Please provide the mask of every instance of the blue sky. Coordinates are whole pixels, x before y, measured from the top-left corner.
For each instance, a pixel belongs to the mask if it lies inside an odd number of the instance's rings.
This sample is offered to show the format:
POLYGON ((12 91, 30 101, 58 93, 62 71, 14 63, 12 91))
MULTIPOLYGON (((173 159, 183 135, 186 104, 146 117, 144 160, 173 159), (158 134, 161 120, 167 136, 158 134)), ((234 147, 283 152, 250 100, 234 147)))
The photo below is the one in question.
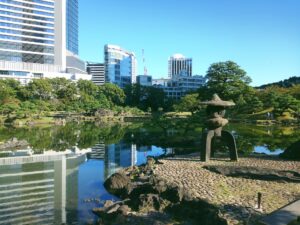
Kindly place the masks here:
POLYGON ((242 67, 253 80, 252 85, 259 85, 286 79, 291 76, 300 76, 300 0, 186 0, 182 1, 168 0, 79 0, 79 54, 81 58, 88 61, 103 62, 103 48, 105 44, 115 44, 135 53, 138 60, 138 73, 143 75, 142 49, 144 49, 148 74, 153 75, 154 78, 167 77, 168 63, 168 57, 176 53, 181 53, 186 56, 193 58, 193 74, 205 75, 208 68, 214 62, 233 60, 242 67))

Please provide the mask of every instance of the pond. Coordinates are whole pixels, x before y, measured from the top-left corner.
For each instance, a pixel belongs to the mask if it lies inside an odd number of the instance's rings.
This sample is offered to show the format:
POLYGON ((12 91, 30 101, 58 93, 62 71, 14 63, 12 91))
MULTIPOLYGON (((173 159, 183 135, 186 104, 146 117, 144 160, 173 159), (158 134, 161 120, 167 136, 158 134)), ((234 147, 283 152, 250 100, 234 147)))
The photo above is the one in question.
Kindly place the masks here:
MULTIPOLYGON (((183 126, 171 126, 167 129, 163 128, 156 124, 117 124, 105 125, 90 123, 69 123, 64 126, 57 126, 21 128, 0 127, 0 144, 14 137, 20 140, 26 140, 30 145, 17 150, 0 150, 0 224, 80 224, 93 223, 97 218, 92 214, 92 209, 102 205, 105 200, 117 199, 105 190, 103 183, 106 178, 121 168, 144 163, 149 155, 157 156, 166 153, 184 154, 199 151, 201 130, 201 125, 190 126, 186 129, 182 129, 183 126)), ((233 124, 227 127, 235 136, 240 154, 246 155, 253 152, 271 154, 279 154, 288 146, 299 139, 299 129, 290 127, 267 126, 269 127, 233 124)))

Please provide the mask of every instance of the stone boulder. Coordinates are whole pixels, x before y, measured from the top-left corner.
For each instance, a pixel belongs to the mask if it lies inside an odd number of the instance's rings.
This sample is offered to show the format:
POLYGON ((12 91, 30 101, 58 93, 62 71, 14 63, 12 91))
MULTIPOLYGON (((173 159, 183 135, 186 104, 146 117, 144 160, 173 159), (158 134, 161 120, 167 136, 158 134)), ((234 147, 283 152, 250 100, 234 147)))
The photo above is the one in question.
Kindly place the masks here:
POLYGON ((141 194, 138 199, 137 205, 138 207, 138 211, 141 212, 147 212, 155 210, 159 210, 161 205, 162 200, 161 199, 158 194, 141 194))
POLYGON ((227 221, 225 219, 221 218, 220 218, 218 214, 219 210, 216 206, 214 206, 203 200, 196 199, 191 201, 187 201, 183 200, 181 203, 173 204, 166 210, 170 213, 177 219, 182 221, 189 221, 188 225, 189 224, 193 224, 218 225, 228 225, 227 221))
POLYGON ((108 192, 113 194, 119 197, 126 197, 128 194, 128 189, 132 188, 131 187, 131 181, 129 177, 124 173, 120 172, 117 172, 109 177, 104 183, 104 186, 108 192))
POLYGON ((129 198, 131 199, 135 199, 139 197, 142 193, 143 194, 157 193, 157 192, 154 188, 152 184, 148 182, 133 182, 131 186, 131 190, 129 194, 129 198))
POLYGON ((148 162, 142 166, 138 167, 129 167, 120 172, 114 174, 106 180, 104 185, 109 192, 118 196, 125 200, 118 202, 106 201, 102 208, 93 210, 104 222, 99 224, 130 225, 138 225, 142 224, 155 225, 165 225, 174 224, 174 220, 180 222, 180 224, 191 225, 205 224, 208 225, 227 225, 227 221, 221 218, 218 213, 219 211, 217 207, 205 201, 195 198, 196 194, 184 187, 167 181, 166 179, 159 177, 152 172, 152 167, 156 164, 155 159, 149 157, 148 162), (153 219, 153 213, 159 216, 153 219))
POLYGON ((108 201, 107 200, 102 208, 94 208, 92 212, 99 216, 100 216, 102 220, 107 221, 114 221, 114 222, 110 224, 121 224, 120 221, 126 220, 126 216, 130 214, 131 212, 131 208, 123 202, 117 202, 115 203, 109 200, 108 201))
POLYGON ((291 145, 281 154, 280 155, 281 158, 291 160, 295 160, 300 161, 300 140, 296 142, 291 145))
POLYGON ((18 140, 18 139, 14 137, 14 138, 9 139, 8 141, 2 144, 0 144, 0 150, 9 149, 15 149, 27 147, 29 146, 29 143, 25 140, 18 140))
POLYGON ((168 187, 167 186, 167 181, 163 179, 158 179, 154 176, 152 176, 150 181, 153 185, 155 189, 158 193, 162 193, 166 191, 168 187))
POLYGON ((184 195, 184 188, 175 184, 168 184, 165 191, 161 193, 161 196, 169 201, 173 203, 176 203, 181 202, 182 199, 184 195))
POLYGON ((95 116, 100 118, 103 117, 112 117, 114 116, 114 112, 112 110, 104 109, 99 109, 95 112, 95 116))

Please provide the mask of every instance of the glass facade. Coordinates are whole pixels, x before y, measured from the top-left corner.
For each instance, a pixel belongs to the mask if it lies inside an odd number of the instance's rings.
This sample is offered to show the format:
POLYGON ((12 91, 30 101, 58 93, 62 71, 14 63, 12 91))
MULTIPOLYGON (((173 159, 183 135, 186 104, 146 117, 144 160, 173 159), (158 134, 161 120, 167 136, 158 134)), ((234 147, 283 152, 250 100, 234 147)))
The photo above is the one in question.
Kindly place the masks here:
POLYGON ((13 0, 0 0, 0 60, 32 63, 49 64, 54 64, 54 1, 32 0, 19 1, 13 0))
POLYGON ((105 48, 104 52, 105 56, 105 78, 106 82, 114 83, 122 88, 123 88, 127 85, 133 83, 135 83, 136 79, 136 58, 134 54, 130 52, 126 51, 122 49, 118 46, 110 45, 106 45, 105 48))
POLYGON ((67 10, 66 15, 67 21, 66 28, 67 26, 66 35, 67 40, 66 41, 67 45, 67 49, 72 52, 78 55, 78 0, 67 0, 67 10))

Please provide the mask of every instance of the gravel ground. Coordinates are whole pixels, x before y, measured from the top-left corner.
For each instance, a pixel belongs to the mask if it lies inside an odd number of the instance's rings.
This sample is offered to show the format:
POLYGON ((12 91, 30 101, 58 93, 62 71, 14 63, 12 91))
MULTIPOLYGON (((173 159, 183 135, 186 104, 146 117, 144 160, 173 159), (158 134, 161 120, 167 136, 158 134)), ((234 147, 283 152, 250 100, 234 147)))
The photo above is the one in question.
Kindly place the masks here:
POLYGON ((214 173, 202 168, 205 165, 247 166, 259 168, 265 168, 279 170, 291 170, 300 173, 300 162, 294 161, 284 161, 276 158, 264 157, 256 157, 240 158, 238 162, 233 162, 223 159, 213 159, 209 162, 200 162, 199 155, 180 156, 160 160, 164 164, 158 164, 153 172, 160 177, 167 179, 169 182, 181 185, 188 189, 194 194, 195 198, 207 199, 208 201, 217 205, 220 207, 220 214, 229 221, 230 224, 253 224, 258 218, 271 212, 295 200, 300 198, 300 183, 295 183, 268 181, 240 178, 227 177, 220 174, 214 173), (262 210, 256 209, 258 192, 262 192, 262 210))

